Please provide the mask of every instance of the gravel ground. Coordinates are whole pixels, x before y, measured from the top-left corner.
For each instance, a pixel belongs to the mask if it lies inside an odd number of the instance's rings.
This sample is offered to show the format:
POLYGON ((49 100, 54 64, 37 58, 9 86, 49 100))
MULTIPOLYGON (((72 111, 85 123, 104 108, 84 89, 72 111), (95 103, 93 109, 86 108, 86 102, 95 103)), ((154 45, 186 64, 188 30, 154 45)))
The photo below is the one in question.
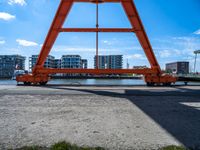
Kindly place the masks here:
POLYGON ((196 147, 200 146, 200 87, 182 87, 162 88, 130 87, 72 87, 58 86, 40 87, 6 86, 0 85, 0 149, 4 149, 21 147, 25 145, 35 145, 48 146, 56 142, 63 140, 80 145, 91 146, 99 146, 114 150, 150 149, 157 149, 160 147, 168 145, 184 145, 190 147, 196 147))

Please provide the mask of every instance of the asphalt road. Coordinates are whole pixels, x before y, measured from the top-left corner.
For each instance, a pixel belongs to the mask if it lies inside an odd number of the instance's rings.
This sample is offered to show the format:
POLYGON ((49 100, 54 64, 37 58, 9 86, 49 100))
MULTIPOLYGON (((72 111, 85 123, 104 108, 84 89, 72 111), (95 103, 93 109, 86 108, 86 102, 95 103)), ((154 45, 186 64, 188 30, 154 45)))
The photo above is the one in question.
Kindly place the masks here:
POLYGON ((56 142, 64 140, 80 145, 95 146, 99 146, 114 150, 150 149, 157 149, 160 147, 168 145, 183 145, 190 147, 200 148, 200 86, 194 86, 156 87, 150 88, 143 86, 126 87, 122 86, 105 87, 85 86, 74 87, 70 86, 60 86, 56 85, 41 87, 36 86, 32 87, 0 85, 0 149, 14 148, 21 147, 25 145, 43 145, 48 146, 56 142))

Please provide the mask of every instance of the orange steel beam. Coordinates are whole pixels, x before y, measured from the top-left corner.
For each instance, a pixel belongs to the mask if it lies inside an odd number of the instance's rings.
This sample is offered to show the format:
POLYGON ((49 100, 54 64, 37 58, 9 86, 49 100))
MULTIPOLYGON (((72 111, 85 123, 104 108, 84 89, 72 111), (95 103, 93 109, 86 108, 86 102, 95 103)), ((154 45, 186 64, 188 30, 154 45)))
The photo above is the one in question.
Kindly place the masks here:
POLYGON ((143 48, 146 55, 150 63, 151 67, 157 69, 157 74, 161 74, 162 73, 159 65, 154 54, 153 50, 147 35, 145 31, 144 27, 137 11, 135 4, 134 5, 133 0, 121 0, 121 3, 127 15, 132 26, 135 30, 135 33, 142 47, 143 48))
POLYGON ((49 30, 48 34, 42 47, 41 51, 37 60, 37 62, 35 68, 33 70, 33 74, 37 68, 42 68, 49 53, 59 33, 57 29, 61 29, 64 23, 65 19, 67 16, 73 4, 73 0, 61 0, 60 4, 55 16, 52 24, 49 30))
POLYGON ((141 69, 62 69, 46 68, 39 68, 41 69, 37 69, 38 74, 39 73, 46 74, 65 73, 79 73, 96 74, 125 74, 129 73, 140 74, 153 74, 157 72, 154 68, 154 70, 149 68, 141 69))
POLYGON ((62 32, 135 32, 135 29, 129 28, 63 28, 58 31, 62 32))
MULTIPOLYGON (((96 69, 99 69, 99 55, 98 57, 99 53, 99 32, 96 32, 96 60, 95 65, 96 63, 96 69)), ((96 1, 96 28, 98 31, 99 27, 99 4, 97 2, 99 0, 94 0, 96 1)))

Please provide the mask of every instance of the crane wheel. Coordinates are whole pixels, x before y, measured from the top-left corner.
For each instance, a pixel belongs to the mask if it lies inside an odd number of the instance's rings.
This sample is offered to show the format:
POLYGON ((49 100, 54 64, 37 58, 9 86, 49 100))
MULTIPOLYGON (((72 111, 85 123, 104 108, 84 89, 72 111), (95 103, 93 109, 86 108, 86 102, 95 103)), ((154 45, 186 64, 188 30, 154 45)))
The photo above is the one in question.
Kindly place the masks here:
POLYGON ((166 82, 168 83, 163 83, 163 86, 171 86, 172 83, 170 82, 166 82))
POLYGON ((153 82, 147 82, 146 85, 149 86, 154 86, 156 84, 153 82))
POLYGON ((26 86, 30 86, 31 84, 31 82, 24 82, 25 87, 26 86))
POLYGON ((38 83, 42 86, 45 86, 47 84, 47 80, 46 82, 40 82, 38 83))

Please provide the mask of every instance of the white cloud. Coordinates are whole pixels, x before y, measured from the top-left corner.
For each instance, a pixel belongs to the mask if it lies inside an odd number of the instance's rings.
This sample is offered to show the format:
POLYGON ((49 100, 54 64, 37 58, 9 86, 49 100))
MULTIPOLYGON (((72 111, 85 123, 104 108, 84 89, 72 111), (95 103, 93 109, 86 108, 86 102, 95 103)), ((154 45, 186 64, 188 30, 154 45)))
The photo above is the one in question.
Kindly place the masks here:
POLYGON ((1 55, 7 55, 14 54, 12 55, 17 54, 22 54, 23 53, 21 49, 10 47, 4 47, 4 49, 2 51, 0 50, 1 55))
POLYGON ((0 19, 8 21, 16 18, 15 16, 5 12, 0 12, 0 19))
POLYGON ((166 58, 171 56, 171 54, 169 50, 163 50, 159 52, 159 56, 162 58, 166 58))
POLYGON ((0 45, 1 45, 5 44, 5 40, 0 40, 0 45))
POLYGON ((17 4, 22 6, 27 4, 26 3, 25 0, 8 0, 8 4, 10 5, 17 4))
POLYGON ((103 44, 108 45, 113 45, 114 42, 113 41, 103 40, 103 42, 102 40, 103 44))
POLYGON ((145 59, 145 57, 141 54, 134 54, 132 55, 126 55, 125 58, 128 59, 145 59))
POLYGON ((106 40, 104 40, 103 43, 108 43, 108 41, 106 40))
POLYGON ((179 37, 170 37, 154 41, 156 42, 156 43, 154 47, 155 53, 157 54, 158 58, 173 58, 179 60, 184 60, 184 58, 186 58, 190 56, 194 57, 194 50, 195 50, 199 49, 200 45, 200 38, 197 36, 183 36, 179 37))
POLYGON ((55 46, 52 50, 52 51, 59 52, 70 52, 71 51, 75 53, 80 52, 95 52, 95 49, 94 48, 82 47, 77 47, 73 46, 75 47, 64 46, 60 45, 61 46, 55 46))
POLYGON ((195 30, 194 34, 199 35, 200 35, 200 29, 196 31, 195 30))
POLYGON ((38 46, 38 44, 34 42, 20 39, 17 39, 16 42, 18 42, 19 45, 27 47, 32 46, 38 46))
MULTIPOLYGON (((66 52, 64 53, 69 52, 79 53, 81 52, 85 53, 86 52, 92 52, 90 53, 94 52, 95 54, 96 49, 91 47, 85 47, 83 46, 79 47, 75 46, 71 45, 73 46, 56 45, 52 48, 52 51, 57 52, 66 52)), ((104 52, 109 53, 109 52, 111 53, 116 52, 120 52, 120 50, 115 48, 108 48, 110 49, 105 48, 101 49, 103 48, 99 48, 99 52, 103 52, 104 54, 104 52)))

